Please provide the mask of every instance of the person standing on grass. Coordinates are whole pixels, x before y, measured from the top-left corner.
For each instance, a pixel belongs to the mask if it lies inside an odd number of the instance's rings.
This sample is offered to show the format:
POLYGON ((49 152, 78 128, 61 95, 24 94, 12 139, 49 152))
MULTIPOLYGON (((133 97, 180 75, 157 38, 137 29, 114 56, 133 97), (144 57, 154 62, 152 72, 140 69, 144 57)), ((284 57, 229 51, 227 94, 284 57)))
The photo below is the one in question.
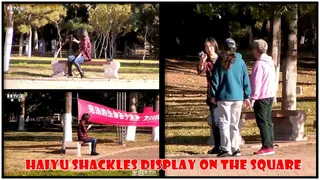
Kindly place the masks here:
POLYGON ((245 64, 240 53, 236 53, 236 44, 234 40, 228 37, 225 42, 224 47, 224 51, 219 57, 215 65, 213 72, 211 84, 211 99, 210 99, 213 104, 217 104, 217 108, 215 110, 215 115, 219 124, 220 134, 221 140, 220 151, 216 157, 235 156, 241 156, 240 151, 240 141, 239 122, 241 114, 242 107, 243 103, 248 110, 250 107, 250 95, 251 91, 248 72, 245 64))
POLYGON ((274 62, 271 57, 266 54, 268 47, 268 43, 264 40, 260 39, 253 42, 253 55, 257 61, 253 67, 252 72, 250 79, 252 93, 251 94, 251 104, 253 107, 255 115, 257 125, 260 131, 260 135, 262 140, 262 146, 260 150, 253 153, 256 155, 270 155, 275 154, 273 147, 274 139, 274 133, 272 119, 272 109, 273 99, 276 94, 274 86, 275 80, 275 69, 274 62))
POLYGON ((86 124, 88 123, 88 122, 90 118, 90 115, 86 113, 85 112, 82 116, 81 121, 80 119, 80 124, 78 125, 78 129, 77 133, 78 137, 78 141, 82 141, 84 143, 92 143, 91 146, 91 155, 98 155, 100 154, 96 152, 96 148, 97 140, 95 138, 89 137, 88 136, 88 131, 91 127, 93 125, 89 125, 89 127, 88 128, 86 124))
POLYGON ((78 31, 78 36, 80 39, 80 41, 74 38, 72 38, 72 41, 78 43, 80 46, 80 48, 79 52, 76 56, 72 55, 68 57, 68 63, 67 61, 68 67, 68 76, 72 76, 72 64, 74 64, 81 76, 81 78, 84 78, 84 73, 80 66, 80 64, 84 63, 86 61, 91 61, 91 44, 90 39, 88 35, 88 33, 85 28, 80 28, 78 31))
POLYGON ((211 151, 210 149, 207 154, 215 154, 219 153, 220 141, 220 134, 219 127, 218 123, 215 118, 214 109, 216 108, 216 104, 213 104, 210 100, 210 88, 212 76, 212 72, 214 67, 214 65, 218 57, 219 50, 218 45, 215 39, 211 37, 210 37, 206 39, 205 44, 205 53, 201 53, 200 56, 200 61, 198 66, 197 69, 198 74, 200 74, 204 71, 205 71, 207 80, 207 96, 206 103, 209 107, 209 109, 211 114, 212 126, 211 130, 212 129, 214 137, 214 146, 211 151))

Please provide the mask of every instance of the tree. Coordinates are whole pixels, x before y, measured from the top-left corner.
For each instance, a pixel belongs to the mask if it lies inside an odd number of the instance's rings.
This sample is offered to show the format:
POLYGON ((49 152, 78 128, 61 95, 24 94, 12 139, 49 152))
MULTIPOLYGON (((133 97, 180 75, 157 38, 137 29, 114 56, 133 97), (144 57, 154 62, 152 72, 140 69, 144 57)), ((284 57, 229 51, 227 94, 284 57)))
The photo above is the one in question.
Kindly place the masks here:
MULTIPOLYGON (((21 21, 22 23, 23 24, 18 24, 18 30, 22 33, 27 33, 28 35, 27 39, 26 50, 25 51, 29 58, 30 56, 31 58, 32 46, 32 28, 38 28, 43 26, 49 23, 55 24, 62 20, 60 19, 66 16, 66 10, 62 5, 58 4, 21 4, 20 6, 24 8, 24 10, 22 14, 18 17, 20 23, 21 21)), ((37 31, 34 32, 37 33, 37 31)))
POLYGON ((285 69, 283 73, 283 77, 282 80, 283 84, 282 91, 282 110, 296 110, 296 94, 297 72, 297 52, 298 54, 297 45, 297 36, 298 14, 298 6, 297 4, 293 4, 291 8, 291 13, 286 16, 289 23, 288 45, 288 49, 286 53, 286 57, 284 62, 285 64, 285 69))
MULTIPOLYGON (((99 58, 101 57, 102 51, 103 49, 105 52, 105 59, 107 59, 107 51, 109 39, 109 36, 111 28, 111 24, 109 19, 107 19, 111 17, 111 12, 109 6, 109 4, 99 4, 94 8, 89 8, 89 24, 92 25, 93 29, 98 33, 98 37, 94 44, 100 39, 100 43, 98 45, 93 47, 99 48, 98 47, 102 40, 101 49, 99 54, 99 58)), ((96 48, 95 51, 97 50, 96 48)))
POLYGON ((20 100, 21 104, 21 108, 19 118, 19 125, 18 130, 23 131, 25 130, 25 103, 26 95, 28 94, 24 93, 24 97, 23 95, 20 100))
POLYGON ((13 16, 13 6, 12 4, 8 4, 10 5, 6 6, 7 23, 6 36, 5 40, 4 55, 4 72, 8 72, 9 71, 9 67, 11 51, 12 46, 13 32, 13 25, 14 21, 13 16))
POLYGON ((122 35, 124 35, 129 32, 130 32, 132 27, 130 23, 131 15, 132 17, 131 5, 127 4, 123 5, 115 4, 110 4, 111 12, 111 18, 112 16, 111 23, 110 35, 109 54, 110 60, 112 61, 114 56, 117 52, 116 53, 115 43, 117 39, 118 38, 122 35))
POLYGON ((102 43, 99 58, 101 55, 103 49, 105 53, 105 58, 107 59, 108 46, 109 48, 109 56, 112 61, 115 52, 114 48, 114 44, 117 38, 125 34, 131 30, 130 20, 132 14, 131 10, 131 6, 128 4, 123 5, 117 4, 99 4, 89 9, 89 17, 90 17, 89 21, 95 31, 99 34, 97 38, 101 37, 102 43))
POLYGON ((65 149, 65 142, 73 141, 72 140, 72 92, 66 92, 65 95, 65 114, 63 120, 63 140, 62 149, 65 149))
MULTIPOLYGON (((159 15, 159 4, 138 4, 133 7, 135 12, 132 17, 132 21, 136 22, 135 23, 135 26, 138 27, 140 33, 143 37, 144 41, 144 45, 143 60, 145 60, 147 47, 147 42, 151 34, 156 31, 157 27, 159 24, 158 13, 159 15)), ((151 54, 151 43, 149 43, 150 45, 150 51, 149 51, 151 54)))

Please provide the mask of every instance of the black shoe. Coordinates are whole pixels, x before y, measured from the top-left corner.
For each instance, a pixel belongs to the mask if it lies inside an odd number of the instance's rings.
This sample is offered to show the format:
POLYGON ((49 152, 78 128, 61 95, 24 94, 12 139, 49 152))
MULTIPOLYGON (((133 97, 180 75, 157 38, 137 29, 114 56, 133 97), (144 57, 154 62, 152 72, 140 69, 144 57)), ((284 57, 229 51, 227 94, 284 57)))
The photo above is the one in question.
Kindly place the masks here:
POLYGON ((95 156, 100 154, 96 152, 91 152, 91 155, 95 155, 95 156))
POLYGON ((227 151, 224 151, 222 150, 218 153, 217 157, 227 157, 232 155, 227 151))
POLYGON ((67 63, 68 69, 67 75, 70 77, 71 76, 73 76, 72 71, 72 63, 68 61, 67 63))
POLYGON ((206 153, 208 154, 218 154, 220 151, 220 149, 215 147, 213 148, 206 153))
POLYGON ((80 74, 81 78, 84 78, 84 74, 79 64, 75 64, 76 67, 80 74))
POLYGON ((240 157, 241 155, 239 148, 237 151, 233 152, 232 156, 240 157))

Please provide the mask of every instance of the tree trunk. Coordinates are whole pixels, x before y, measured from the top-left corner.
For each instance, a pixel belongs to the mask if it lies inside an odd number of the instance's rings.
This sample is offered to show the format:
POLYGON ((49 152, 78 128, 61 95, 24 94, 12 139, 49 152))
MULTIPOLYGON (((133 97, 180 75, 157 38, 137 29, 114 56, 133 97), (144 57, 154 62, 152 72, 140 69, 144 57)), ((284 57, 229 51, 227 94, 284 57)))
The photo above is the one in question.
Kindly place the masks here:
POLYGON ((108 60, 107 52, 108 52, 109 39, 109 35, 108 34, 105 38, 105 40, 106 44, 104 48, 103 47, 105 54, 105 59, 108 60))
POLYGON ((51 40, 51 49, 53 53, 56 53, 57 51, 57 42, 54 38, 54 40, 51 40))
POLYGON ((72 106, 72 92, 66 92, 65 95, 65 113, 63 121, 63 140, 62 149, 66 150, 65 149, 65 142, 71 142, 72 140, 72 106))
POLYGON ((59 52, 58 52, 60 56, 61 59, 62 57, 62 42, 60 40, 59 45, 59 52))
POLYGON ((316 53, 316 41, 317 43, 316 39, 317 40, 316 36, 317 38, 316 29, 316 23, 315 19, 316 19, 315 17, 311 16, 311 20, 312 28, 311 26, 312 36, 313 36, 311 40, 312 48, 311 46, 312 53, 316 53))
POLYGON ((32 28, 30 28, 29 32, 29 36, 28 40, 27 44, 28 42, 28 57, 31 58, 32 50, 32 28))
POLYGON ((148 29, 148 25, 146 25, 146 29, 144 37, 144 45, 143 58, 143 62, 145 60, 147 45, 147 37, 148 29))
POLYGON ((73 39, 73 35, 71 35, 70 38, 69 42, 68 55, 69 56, 73 54, 72 49, 73 44, 72 39, 73 39))
POLYGON ((117 43, 115 42, 113 46, 113 58, 117 58, 117 43))
POLYGON ((125 58, 126 57, 128 56, 128 48, 127 41, 125 41, 124 52, 123 54, 125 58))
POLYGON ((12 6, 10 3, 7 7, 7 26, 6 35, 4 51, 4 72, 8 72, 9 71, 9 67, 11 51, 12 47, 13 33, 13 25, 14 21, 13 16, 13 11, 12 6))
POLYGON ((110 40, 109 49, 109 53, 110 59, 112 62, 114 55, 113 57, 114 49, 114 44, 116 39, 116 35, 111 35, 110 40))
POLYGON ((273 35, 272 42, 272 59, 273 59, 275 63, 276 78, 275 82, 276 80, 275 90, 276 94, 274 98, 274 102, 276 105, 277 101, 277 94, 279 82, 280 72, 280 63, 281 45, 281 17, 275 15, 273 16, 272 35, 273 35))
POLYGON ((21 103, 21 109, 19 119, 19 126, 18 130, 20 131, 24 131, 25 129, 25 119, 24 121, 25 113, 25 98, 24 96, 20 99, 21 103))
POLYGON ((45 43, 44 39, 41 39, 39 45, 40 43, 41 52, 41 54, 44 58, 46 55, 46 41, 45 43))
POLYGON ((39 47, 38 49, 38 32, 36 27, 34 30, 34 51, 38 51, 39 47))
POLYGON ((22 56, 23 52, 23 46, 24 34, 22 33, 20 34, 19 43, 19 56, 22 56))
MULTIPOLYGON (((129 107, 130 107, 129 111, 133 113, 137 113, 138 99, 138 92, 131 92, 130 95, 130 100, 129 107)), ((127 127, 127 131, 126 140, 129 141, 133 141, 135 140, 136 132, 136 126, 129 126, 127 127)))
MULTIPOLYGON (((159 138, 159 133, 160 135, 159 130, 159 126, 155 127, 153 127, 152 130, 152 141, 157 141, 161 140, 159 138)), ((160 108, 159 105, 160 107, 160 98, 158 93, 155 99, 155 104, 154 108, 155 106, 154 110, 155 112, 159 112, 160 108)))
POLYGON ((91 43, 91 47, 92 45, 91 52, 91 58, 92 56, 95 60, 96 58, 96 54, 95 47, 96 49, 95 44, 95 42, 92 38, 91 43))
POLYGON ((253 30, 252 26, 250 26, 249 31, 249 46, 252 47, 253 40, 254 40, 253 34, 253 30))
POLYGON ((160 110, 160 106, 159 108, 160 104, 160 100, 159 93, 156 95, 155 102, 155 106, 153 107, 155 107, 154 111, 156 112, 160 110))
POLYGON ((28 55, 29 47, 29 42, 28 44, 29 40, 29 35, 27 32, 26 39, 25 48, 24 55, 28 55))
POLYGON ((288 49, 285 60, 285 69, 283 73, 283 77, 282 80, 283 84, 282 93, 282 110, 296 110, 296 94, 297 72, 297 25, 298 15, 297 4, 294 4, 293 12, 292 13, 288 18, 289 27, 288 44, 288 49))
POLYGON ((99 58, 101 58, 102 52, 104 49, 105 51, 105 57, 107 60, 107 56, 106 53, 107 55, 106 50, 107 46, 104 46, 105 42, 107 38, 107 36, 103 34, 102 37, 103 35, 102 39, 103 37, 102 42, 103 40, 100 51, 99 58))

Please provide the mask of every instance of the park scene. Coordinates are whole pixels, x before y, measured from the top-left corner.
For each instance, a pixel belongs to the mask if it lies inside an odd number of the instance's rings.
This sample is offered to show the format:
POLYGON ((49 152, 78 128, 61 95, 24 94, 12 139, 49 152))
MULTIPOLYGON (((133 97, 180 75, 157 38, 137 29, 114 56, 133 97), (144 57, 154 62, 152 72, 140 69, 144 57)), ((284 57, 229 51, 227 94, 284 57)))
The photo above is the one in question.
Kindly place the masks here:
POLYGON ((104 91, 95 92, 91 91, 74 91, 70 92, 62 91, 6 91, 3 96, 4 114, 3 119, 4 177, 19 176, 102 176, 159 176, 159 171, 119 170, 73 170, 70 165, 68 170, 59 170, 59 164, 58 169, 42 170, 26 170, 25 159, 61 159, 70 161, 76 159, 94 159, 98 160, 103 159, 155 159, 159 158, 159 119, 143 124, 137 122, 134 124, 128 124, 128 118, 120 118, 122 117, 138 117, 142 118, 146 115, 155 115, 159 118, 159 93, 155 91, 126 92, 104 91), (79 139, 79 127, 82 123, 83 118, 86 113, 90 115, 87 128, 87 137, 96 139, 96 145, 88 139, 79 139), (116 119, 116 115, 110 118, 110 112, 118 114, 120 119, 116 119))
POLYGON ((4 51, 4 71, 5 89, 40 89, 44 88, 51 89, 72 89, 85 88, 102 89, 108 86, 108 88, 129 89, 135 88, 154 89, 159 88, 159 4, 77 4, 65 3, 63 4, 4 4, 5 13, 4 29, 5 41, 3 41, 4 51), (88 41, 81 40, 84 33, 88 41), (68 72, 69 60, 72 70, 68 72), (81 50, 81 43, 86 43, 81 50), (81 63, 81 57, 85 59, 81 63))
MULTIPOLYGON (((212 123, 209 108, 206 103, 207 93, 207 82, 206 73, 198 74, 197 69, 200 63, 201 51, 205 52, 205 44, 206 38, 211 37, 216 40, 220 50, 222 50, 226 39, 231 37, 236 43, 236 52, 241 54, 250 77, 256 60, 253 54, 253 42, 257 39, 264 39, 268 44, 267 54, 272 57, 275 67, 275 74, 278 79, 274 84, 276 91, 276 96, 273 101, 272 116, 274 134, 275 154, 270 156, 256 156, 252 154, 261 147, 260 132, 256 122, 253 110, 247 110, 243 106, 239 124, 240 133, 242 138, 240 147, 241 159, 293 159, 291 158, 302 159, 302 169, 298 171, 286 171, 276 170, 272 171, 236 170, 205 170, 197 169, 185 171, 181 170, 166 170, 166 176, 231 176, 235 177, 242 176, 311 176, 316 177, 316 141, 317 135, 316 130, 318 126, 316 118, 317 88, 317 63, 318 37, 317 33, 318 23, 317 19, 318 13, 318 7, 316 3, 303 4, 265 3, 163 3, 161 7, 162 33, 167 35, 161 38, 161 43, 168 44, 161 49, 166 59, 165 82, 166 86, 165 111, 165 140, 166 158, 178 159, 183 158, 220 158, 215 154, 207 154, 214 147, 211 127, 212 123)), ((225 157, 234 160, 237 157, 225 157)))

